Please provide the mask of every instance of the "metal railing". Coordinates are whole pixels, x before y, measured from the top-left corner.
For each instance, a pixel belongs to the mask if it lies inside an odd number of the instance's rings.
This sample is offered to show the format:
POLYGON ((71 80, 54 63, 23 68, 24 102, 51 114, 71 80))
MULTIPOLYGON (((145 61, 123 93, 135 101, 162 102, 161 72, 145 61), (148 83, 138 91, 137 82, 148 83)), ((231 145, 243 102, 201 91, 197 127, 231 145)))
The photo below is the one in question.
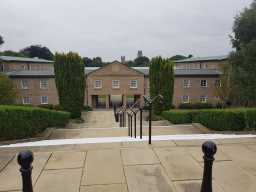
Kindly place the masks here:
MULTIPOLYGON (((214 159, 215 161, 214 156, 217 152, 217 148, 216 144, 210 141, 206 141, 202 146, 203 155, 204 163, 203 177, 201 187, 201 191, 199 192, 212 192, 212 170, 214 159)), ((23 151, 18 154, 18 162, 21 167, 20 169, 22 181, 22 192, 33 192, 32 178, 31 177, 32 171, 33 153, 30 151, 23 151)))

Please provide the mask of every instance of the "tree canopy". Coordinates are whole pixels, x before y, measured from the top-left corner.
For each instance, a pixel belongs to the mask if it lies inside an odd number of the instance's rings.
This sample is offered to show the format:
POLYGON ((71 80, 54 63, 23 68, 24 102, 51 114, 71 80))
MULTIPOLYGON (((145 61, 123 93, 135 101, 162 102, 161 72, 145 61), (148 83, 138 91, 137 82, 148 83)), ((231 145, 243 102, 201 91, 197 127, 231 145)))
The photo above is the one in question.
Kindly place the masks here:
POLYGON ((255 79, 256 73, 256 0, 254 0, 250 7, 246 9, 238 15, 235 19, 233 30, 234 36, 232 39, 233 46, 236 48, 236 52, 231 53, 230 61, 232 70, 231 71, 232 92, 231 97, 233 104, 247 106, 256 106, 256 77, 255 79))
POLYGON ((37 57, 43 59, 49 60, 53 60, 54 55, 53 54, 47 47, 44 47, 40 45, 32 45, 30 46, 25 48, 20 51, 20 53, 21 53, 27 56, 28 57, 32 57, 30 58, 37 57))
POLYGON ((0 104, 13 104, 15 101, 16 95, 16 91, 13 87, 12 81, 5 75, 4 74, 0 74, 0 104))
POLYGON ((159 114, 164 110, 169 110, 172 106, 174 87, 174 73, 173 66, 174 66, 173 62, 169 59, 162 59, 161 57, 152 58, 152 59, 150 63, 150 73, 149 71, 150 77, 150 96, 153 97, 157 96, 158 94, 162 95, 164 100, 164 104, 161 103, 157 101, 153 104, 153 110, 155 114, 159 114))
POLYGON ((62 54, 56 53, 54 62, 55 80, 56 86, 58 91, 59 99, 60 106, 65 110, 71 112, 71 118, 80 118, 84 103, 85 85, 84 65, 81 57, 76 53, 70 52, 67 54, 62 54))
POLYGON ((4 42, 3 37, 0 35, 0 47, 4 42))

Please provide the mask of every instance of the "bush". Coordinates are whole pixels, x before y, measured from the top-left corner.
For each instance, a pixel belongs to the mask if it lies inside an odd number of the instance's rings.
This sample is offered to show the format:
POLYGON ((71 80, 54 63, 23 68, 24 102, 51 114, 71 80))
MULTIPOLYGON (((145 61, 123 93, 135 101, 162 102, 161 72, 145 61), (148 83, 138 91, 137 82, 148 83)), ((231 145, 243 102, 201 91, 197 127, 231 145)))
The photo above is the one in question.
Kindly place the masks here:
POLYGON ((235 109, 214 109, 192 110, 177 110, 165 111, 161 114, 164 118, 175 124, 179 124, 190 123, 195 122, 200 123, 208 128, 219 131, 242 131, 247 129, 252 130, 256 129, 256 108, 237 108, 235 109))
POLYGON ((47 109, 59 111, 63 110, 63 109, 60 105, 46 104, 41 104, 43 105, 38 105, 38 107, 47 109))
POLYGON ((93 110, 92 107, 88 106, 84 106, 83 109, 85 111, 92 111, 93 110))
POLYGON ((181 109, 206 109, 215 108, 216 106, 214 104, 210 103, 183 103, 181 104, 180 104, 178 108, 181 109))
POLYGON ((174 124, 181 124, 192 123, 193 119, 193 115, 194 117, 195 115, 198 111, 194 110, 173 110, 169 111, 164 111, 162 114, 163 117, 169 121, 174 124))
POLYGON ((213 110, 203 110, 199 112, 198 113, 194 118, 193 121, 196 122, 200 123, 209 128, 214 130, 221 131, 231 130, 236 131, 240 131, 245 129, 246 125, 245 110, 230 109, 224 110, 215 109, 213 110))
POLYGON ((0 140, 7 139, 16 139, 30 137, 34 136, 44 130, 48 127, 62 127, 67 123, 70 116, 68 112, 57 111, 39 108, 37 107, 32 107, 12 106, 8 106, 2 105, 0 108, 0 140))

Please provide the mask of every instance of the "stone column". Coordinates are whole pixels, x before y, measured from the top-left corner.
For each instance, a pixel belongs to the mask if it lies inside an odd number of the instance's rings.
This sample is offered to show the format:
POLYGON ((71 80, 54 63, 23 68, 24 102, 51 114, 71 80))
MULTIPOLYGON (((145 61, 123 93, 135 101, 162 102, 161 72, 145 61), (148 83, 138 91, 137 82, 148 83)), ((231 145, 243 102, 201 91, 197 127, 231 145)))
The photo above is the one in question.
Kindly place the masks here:
POLYGON ((109 109, 110 105, 109 104, 109 95, 106 95, 106 109, 109 109))

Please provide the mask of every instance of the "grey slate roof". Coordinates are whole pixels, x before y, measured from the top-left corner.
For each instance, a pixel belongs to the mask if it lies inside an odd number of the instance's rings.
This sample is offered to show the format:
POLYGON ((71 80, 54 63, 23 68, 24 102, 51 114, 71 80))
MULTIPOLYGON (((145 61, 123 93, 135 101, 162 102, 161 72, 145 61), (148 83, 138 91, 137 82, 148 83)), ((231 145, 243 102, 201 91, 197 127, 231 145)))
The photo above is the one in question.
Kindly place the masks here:
POLYGON ((5 56, 0 56, 0 60, 8 62, 14 61, 15 62, 23 62, 38 63, 53 63, 53 61, 43 59, 37 58, 25 58, 21 57, 5 56))
POLYGON ((204 57, 198 57, 192 58, 194 57, 190 58, 176 61, 174 62, 178 63, 183 63, 190 62, 205 61, 221 61, 226 60, 228 59, 228 55, 222 55, 224 56, 220 56, 204 57))
MULTIPOLYGON (((218 76, 222 74, 222 72, 217 70, 207 69, 188 69, 190 70, 184 69, 176 69, 174 73, 175 73, 175 76, 218 76)), ((52 70, 50 71, 17 71, 7 72, 6 74, 11 77, 54 77, 54 71, 52 70)), ((148 76, 149 74, 149 68, 147 67, 135 67, 135 70, 142 72, 145 76, 148 76)), ((86 67, 85 70, 85 75, 93 71, 98 69, 100 67, 86 67)))

